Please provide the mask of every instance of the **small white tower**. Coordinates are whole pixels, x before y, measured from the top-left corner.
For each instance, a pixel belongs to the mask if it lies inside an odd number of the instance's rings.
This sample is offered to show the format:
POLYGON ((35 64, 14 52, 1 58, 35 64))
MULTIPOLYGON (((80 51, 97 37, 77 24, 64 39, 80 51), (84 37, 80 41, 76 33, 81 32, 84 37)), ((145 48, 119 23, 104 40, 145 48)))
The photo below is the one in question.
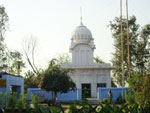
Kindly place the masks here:
POLYGON ((78 26, 73 30, 72 35, 71 42, 70 51, 72 54, 72 64, 77 65, 84 65, 93 64, 93 54, 95 47, 93 40, 94 40, 92 36, 92 34, 89 29, 85 26, 84 26, 82 22, 81 22, 79 26, 78 26))

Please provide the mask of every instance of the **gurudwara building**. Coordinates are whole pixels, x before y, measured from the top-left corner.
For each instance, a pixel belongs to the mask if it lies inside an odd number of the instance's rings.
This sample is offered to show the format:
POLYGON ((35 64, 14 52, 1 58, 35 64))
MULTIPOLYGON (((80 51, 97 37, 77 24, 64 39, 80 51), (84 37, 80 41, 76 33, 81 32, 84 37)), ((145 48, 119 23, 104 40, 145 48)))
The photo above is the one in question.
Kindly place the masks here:
POLYGON ((111 79, 110 72, 113 68, 110 64, 106 63, 98 64, 93 62, 93 56, 95 47, 94 42, 91 31, 85 26, 83 25, 82 21, 81 21, 79 26, 76 27, 72 33, 71 42, 70 48, 69 49, 72 55, 72 63, 70 64, 64 64, 63 63, 62 68, 70 69, 73 70, 69 75, 76 84, 76 87, 82 89, 82 93, 84 93, 84 88, 88 88, 89 90, 87 95, 86 93, 86 97, 92 98, 96 98, 97 96, 97 88, 100 87, 111 87, 111 79))

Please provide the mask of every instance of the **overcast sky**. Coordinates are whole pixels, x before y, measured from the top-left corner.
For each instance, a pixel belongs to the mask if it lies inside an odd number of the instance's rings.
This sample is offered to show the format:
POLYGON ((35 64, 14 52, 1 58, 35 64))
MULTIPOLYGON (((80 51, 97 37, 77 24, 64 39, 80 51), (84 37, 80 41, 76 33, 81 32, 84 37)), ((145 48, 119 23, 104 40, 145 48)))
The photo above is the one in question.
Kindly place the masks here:
MULTIPOLYGON (((5 41, 10 49, 22 51, 22 41, 29 33, 37 37, 38 45, 36 56, 36 61, 39 66, 45 66, 49 60, 54 57, 58 54, 65 53, 69 53, 69 47, 71 40, 71 35, 74 28, 79 25, 80 21, 80 7, 82 7, 83 23, 86 26, 90 29, 94 38, 95 46, 96 44, 96 49, 94 55, 98 56, 106 62, 110 62, 114 50, 113 47, 113 41, 110 30, 107 26, 111 20, 115 20, 113 19, 120 14, 120 10, 119 6, 120 4, 120 0, 0 0, 0 4, 3 4, 9 17, 9 21, 10 29, 6 35, 5 41)), ((129 16, 134 15, 137 17, 137 22, 142 26, 146 24, 150 24, 150 0, 129 0, 129 16)), ((123 0, 124 2, 123 13, 125 17, 125 0, 123 0)))

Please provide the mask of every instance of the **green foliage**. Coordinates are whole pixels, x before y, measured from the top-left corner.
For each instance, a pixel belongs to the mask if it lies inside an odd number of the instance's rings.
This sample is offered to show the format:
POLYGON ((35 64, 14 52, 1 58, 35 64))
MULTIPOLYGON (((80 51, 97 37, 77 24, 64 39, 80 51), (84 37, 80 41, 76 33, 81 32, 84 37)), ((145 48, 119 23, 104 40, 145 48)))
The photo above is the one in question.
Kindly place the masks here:
POLYGON ((24 64, 22 57, 23 56, 20 52, 16 51, 11 52, 13 51, 9 51, 8 54, 8 58, 6 59, 8 59, 10 64, 9 69, 9 73, 12 74, 17 75, 15 74, 20 75, 21 71, 22 73, 22 68, 26 67, 25 66, 25 62, 24 64))
POLYGON ((0 108, 2 108, 2 102, 3 94, 4 93, 0 92, 0 108))
MULTIPOLYGON (((148 106, 141 105, 136 103, 132 104, 124 104, 118 105, 114 103, 112 104, 111 105, 109 101, 106 101, 98 105, 89 105, 87 99, 83 99, 81 102, 81 104, 73 103, 71 106, 70 104, 69 113, 149 113, 150 111, 150 106, 146 105, 148 106)), ((54 106, 39 105, 37 101, 37 98, 34 94, 32 97, 32 103, 34 106, 33 108, 29 106, 29 103, 27 101, 27 96, 21 94, 17 101, 18 102, 14 102, 16 101, 16 96, 15 92, 13 95, 8 96, 8 93, 4 94, 9 97, 6 98, 10 99, 8 103, 10 102, 14 105, 7 104, 11 106, 6 107, 5 105, 5 109, 6 113, 8 112, 6 111, 12 112, 10 113, 16 112, 23 113, 21 112, 28 113, 64 113, 64 111, 60 103, 59 105, 58 105, 54 107, 54 106), (12 107, 13 105, 14 107, 14 108, 12 107)))
POLYGON ((31 71, 27 71, 25 74, 24 81, 24 88, 25 92, 27 92, 27 88, 37 88, 38 87, 38 83, 36 74, 31 71))
POLYGON ((19 111, 20 113, 22 111, 24 107, 23 106, 23 96, 24 95, 20 94, 19 99, 17 101, 17 108, 19 111))
POLYGON ((74 103, 69 107, 69 113, 78 113, 78 110, 77 105, 78 104, 74 103))
POLYGON ((0 41, 2 41, 4 37, 5 33, 8 28, 8 16, 5 10, 5 7, 1 5, 0 6, 0 41))
POLYGON ((22 99, 23 103, 22 101, 23 105, 23 108, 29 110, 30 106, 29 107, 28 99, 26 98, 28 98, 27 94, 23 94, 25 95, 21 95, 23 96, 22 99))
POLYGON ((6 92, 5 95, 5 108, 8 109, 9 107, 9 99, 8 92, 6 92))
MULTIPOLYGON (((101 103, 104 104, 108 102, 108 99, 105 99, 101 100, 101 103)), ((110 104, 110 101, 109 102, 110 104)))
MULTIPOLYGON (((129 21, 129 30, 130 48, 130 57, 131 71, 132 73, 136 71, 137 72, 141 74, 144 74, 148 68, 148 62, 150 59, 150 51, 149 53, 150 45, 149 47, 150 42, 147 40, 149 40, 150 30, 150 26, 149 24, 145 25, 140 31, 139 25, 136 22, 136 18, 135 16, 131 16, 128 21, 129 21)), ((115 52, 113 53, 113 57, 112 61, 113 65, 115 68, 113 71, 113 75, 118 84, 121 85, 122 80, 122 76, 121 61, 121 50, 122 52, 121 45, 121 36, 120 23, 120 18, 116 17, 113 22, 111 20, 109 26, 112 31, 112 36, 114 40, 114 44, 115 52)), ((126 40, 127 34, 126 20, 124 17, 122 22, 123 26, 123 30, 124 44, 123 42, 124 50, 124 63, 125 77, 125 81, 127 80, 128 76, 128 71, 127 69, 128 65, 127 60, 128 56, 127 47, 127 38, 126 40)))
POLYGON ((8 27, 8 16, 5 10, 5 7, 1 5, 0 6, 0 71, 4 71, 7 67, 6 62, 5 64, 6 60, 6 56, 4 55, 6 55, 5 50, 6 47, 4 43, 4 36, 6 31, 8 27))
POLYGON ((134 93, 136 101, 139 105, 145 106, 149 105, 147 106, 150 106, 150 76, 148 75, 140 75, 137 73, 136 73, 131 77, 133 78, 129 78, 128 81, 130 88, 134 93))
POLYGON ((8 95, 8 92, 6 92, 5 95, 5 104, 4 108, 7 110, 14 111, 16 109, 20 111, 20 112, 24 110, 25 108, 27 112, 30 108, 29 105, 29 104, 27 100, 27 95, 20 94, 19 98, 17 98, 17 93, 13 93, 12 95, 8 95))
POLYGON ((38 97, 36 95, 32 95, 32 102, 31 102, 33 106, 32 108, 34 108, 31 110, 38 113, 39 109, 38 101, 38 97))
POLYGON ((117 85, 116 85, 114 80, 113 79, 112 77, 111 79, 111 87, 117 87, 117 85))
POLYGON ((97 57, 94 57, 94 62, 100 64, 101 63, 105 63, 102 59, 101 60, 99 56, 95 56, 97 57))
POLYGON ((117 96, 116 104, 120 104, 125 103, 125 101, 120 93, 118 97, 117 96))
POLYGON ((38 99, 36 95, 32 95, 32 103, 35 109, 37 109, 38 105, 38 99))
POLYGON ((69 109, 69 113, 97 113, 97 109, 95 109, 99 106, 95 106, 89 105, 87 99, 84 98, 81 102, 81 105, 76 106, 78 105, 75 103, 71 105, 69 109))
POLYGON ((133 92, 129 91, 125 91, 125 100, 127 104, 132 105, 136 104, 135 96, 133 92))
POLYGON ((75 84, 72 80, 67 74, 68 74, 68 70, 62 69, 61 69, 59 64, 57 64, 57 60, 56 59, 52 59, 49 64, 49 66, 47 70, 45 72, 44 77, 42 81, 42 87, 40 87, 47 91, 52 91, 53 95, 52 94, 53 98, 53 102, 57 101, 56 100, 57 93, 67 93, 70 89, 71 88, 75 88, 75 84))
POLYGON ((82 89, 82 99, 88 98, 88 95, 90 91, 91 90, 85 87, 82 89))
POLYGON ((7 72, 11 74, 16 74, 20 75, 20 71, 21 72, 23 67, 25 67, 25 63, 24 65, 22 58, 22 54, 20 52, 16 51, 11 51, 9 50, 4 42, 4 40, 5 34, 8 28, 8 16, 5 10, 5 7, 1 5, 0 6, 0 72, 7 72))
POLYGON ((58 65, 71 63, 71 59, 68 53, 62 53, 64 54, 59 54, 56 59, 58 60, 56 61, 58 65))
POLYGON ((80 105, 75 104, 77 103, 72 104, 69 109, 69 113, 149 113, 150 111, 150 106, 140 106, 140 105, 135 103, 133 104, 129 104, 123 103, 118 105, 114 103, 112 105, 107 99, 106 101, 102 101, 104 102, 96 106, 92 106, 90 105, 86 102, 82 101, 82 104, 80 105))
POLYGON ((64 113, 64 111, 61 106, 61 105, 54 108, 52 107, 42 105, 38 105, 37 108, 36 112, 33 108, 30 112, 32 111, 32 113, 64 113))
POLYGON ((17 93, 15 91, 13 94, 9 96, 9 105, 10 109, 15 109, 17 105, 17 93))
POLYGON ((25 67, 25 63, 23 61, 22 54, 20 52, 16 51, 11 51, 8 49, 6 49, 3 54, 3 61, 0 60, 1 62, 0 61, 1 64, 0 65, 4 65, 3 66, 2 70, 1 68, 0 71, 2 71, 15 75, 20 75, 20 73, 21 73, 23 68, 25 67))

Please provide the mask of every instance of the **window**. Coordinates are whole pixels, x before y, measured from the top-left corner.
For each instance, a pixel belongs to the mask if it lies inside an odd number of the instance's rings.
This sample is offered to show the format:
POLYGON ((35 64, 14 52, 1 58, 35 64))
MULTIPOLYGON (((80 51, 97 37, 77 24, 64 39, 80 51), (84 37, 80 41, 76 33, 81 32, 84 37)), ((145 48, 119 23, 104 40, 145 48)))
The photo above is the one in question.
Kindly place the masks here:
POLYGON ((97 83, 97 88, 102 87, 106 87, 106 83, 97 83))

